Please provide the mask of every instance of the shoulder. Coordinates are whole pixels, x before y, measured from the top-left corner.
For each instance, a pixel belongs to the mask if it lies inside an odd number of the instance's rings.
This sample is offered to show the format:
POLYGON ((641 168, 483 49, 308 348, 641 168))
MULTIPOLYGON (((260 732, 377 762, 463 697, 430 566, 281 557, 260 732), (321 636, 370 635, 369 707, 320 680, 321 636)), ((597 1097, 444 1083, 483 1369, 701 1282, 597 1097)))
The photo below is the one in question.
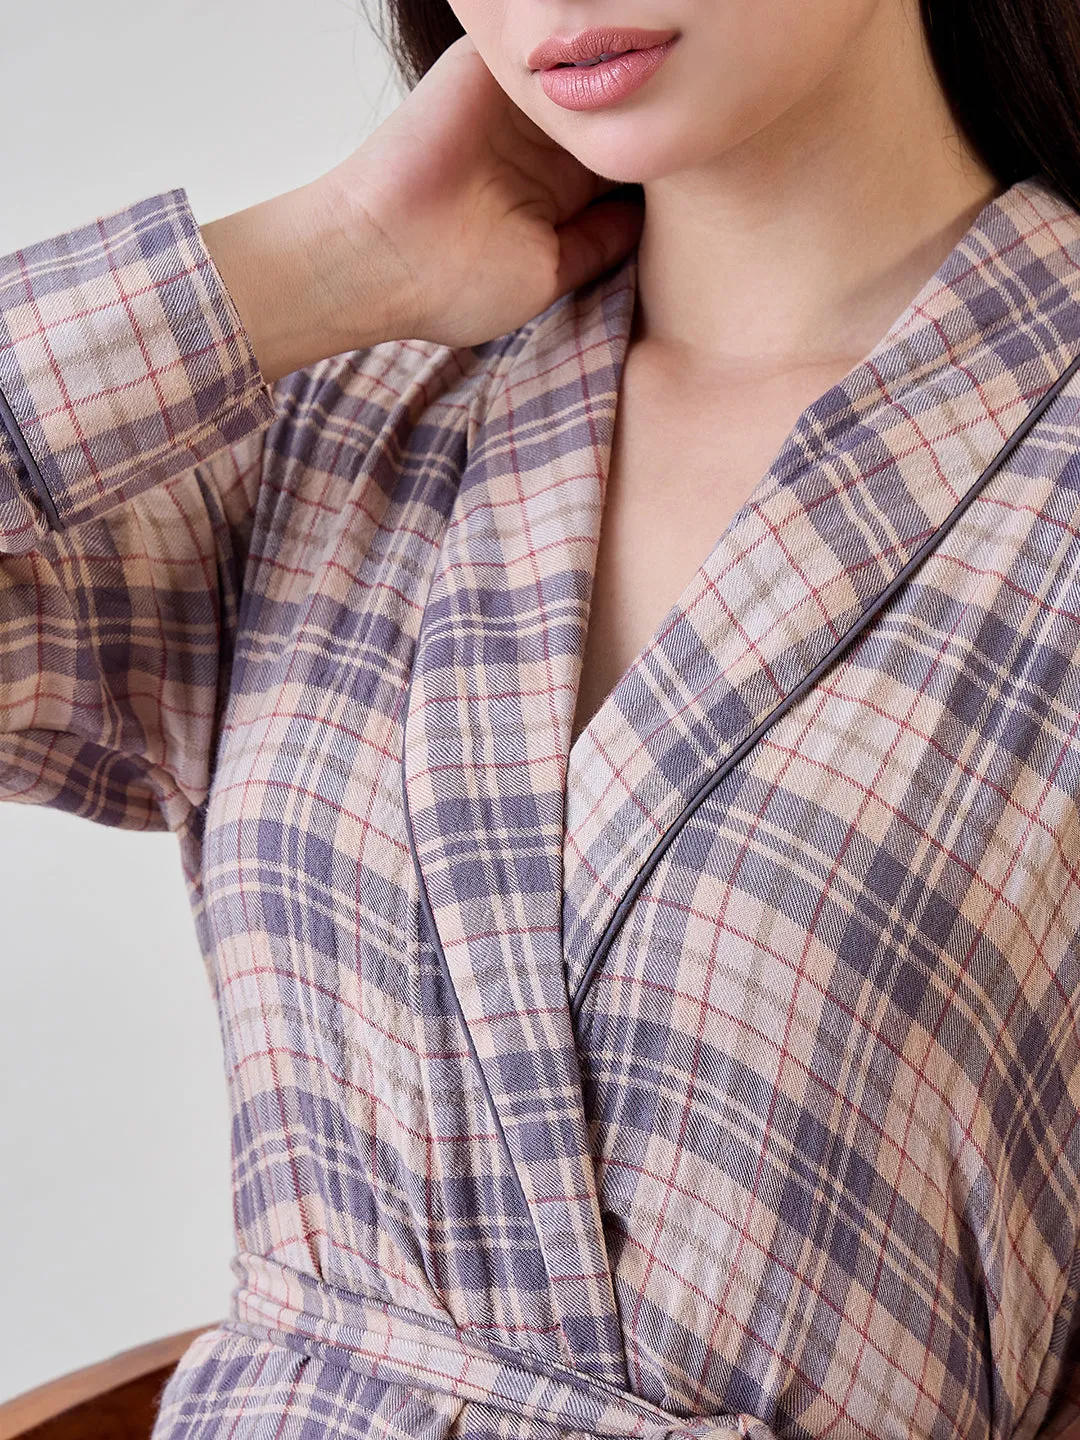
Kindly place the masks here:
POLYGON ((281 378, 272 388, 277 416, 266 439, 269 453, 284 459, 301 455, 307 464, 355 471, 355 464, 374 447, 424 447, 439 453, 468 430, 470 416, 476 414, 516 350, 526 326, 478 346, 451 347, 419 339, 398 339, 334 356, 281 378))
POLYGON ((483 344, 456 348, 418 339, 396 339, 330 357, 281 378, 272 387, 275 415, 264 435, 248 489, 254 497, 254 544, 300 572, 311 574, 347 533, 349 547, 366 546, 379 529, 411 531, 435 537, 451 510, 474 441, 501 378, 518 347, 521 331, 514 331, 483 344))

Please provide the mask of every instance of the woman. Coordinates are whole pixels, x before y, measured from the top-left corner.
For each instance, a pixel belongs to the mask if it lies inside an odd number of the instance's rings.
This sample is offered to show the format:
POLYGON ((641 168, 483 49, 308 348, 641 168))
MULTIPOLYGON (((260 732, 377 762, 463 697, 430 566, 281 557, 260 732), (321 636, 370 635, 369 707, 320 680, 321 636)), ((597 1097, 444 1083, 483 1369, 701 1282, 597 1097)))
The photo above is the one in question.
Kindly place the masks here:
POLYGON ((228 1318, 191 1345, 162 1395, 154 1440, 388 1437, 1031 1437, 1064 1425, 1078 1336, 1080 591, 1080 24, 1064 0, 753 0, 654 7, 544 6, 525 0, 398 0, 396 46, 414 89, 393 116, 328 177, 200 228, 176 189, 9 256, 0 271, 3 788, 6 794, 120 825, 176 831, 224 1036, 233 1121, 237 1285, 228 1318), (619 186, 641 181, 645 213, 619 186))

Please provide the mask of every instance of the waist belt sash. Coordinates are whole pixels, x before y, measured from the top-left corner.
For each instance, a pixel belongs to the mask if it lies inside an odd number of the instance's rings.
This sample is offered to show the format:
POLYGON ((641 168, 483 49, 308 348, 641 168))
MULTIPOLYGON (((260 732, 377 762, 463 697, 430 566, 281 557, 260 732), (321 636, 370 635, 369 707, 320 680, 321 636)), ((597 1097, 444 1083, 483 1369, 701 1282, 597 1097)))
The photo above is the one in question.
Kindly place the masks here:
POLYGON ((407 1388, 482 1403, 516 1419, 546 1422, 578 1437, 583 1432, 616 1440, 729 1440, 736 1435, 752 1440, 777 1440, 771 1428, 746 1413, 682 1419, 622 1390, 498 1342, 467 1337, 451 1323, 369 1297, 335 1288, 315 1277, 257 1255, 235 1256, 231 1265, 239 1280, 225 1327, 407 1388))

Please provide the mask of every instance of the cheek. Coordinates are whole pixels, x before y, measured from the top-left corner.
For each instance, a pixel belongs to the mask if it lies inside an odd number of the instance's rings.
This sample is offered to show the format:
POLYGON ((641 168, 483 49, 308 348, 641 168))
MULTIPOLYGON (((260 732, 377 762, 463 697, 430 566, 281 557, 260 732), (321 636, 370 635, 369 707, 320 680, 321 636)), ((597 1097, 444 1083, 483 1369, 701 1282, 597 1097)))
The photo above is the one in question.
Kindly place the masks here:
POLYGON ((826 116, 837 100, 859 94, 874 66, 874 23, 890 0, 745 0, 714 8, 711 18, 700 26, 700 42, 689 45, 666 77, 668 105, 656 109, 647 144, 658 161, 661 145, 672 166, 703 164, 771 127, 777 144, 792 144, 792 127, 805 134, 818 114, 826 116))
POLYGON ((507 94, 522 108, 527 98, 529 74, 524 59, 534 45, 551 31, 552 24, 545 25, 543 16, 533 16, 529 23, 513 13, 508 0, 445 0, 448 6, 472 41, 485 64, 507 94))
POLYGON ((712 22, 705 25, 705 43, 687 52, 684 79, 708 115, 721 122, 730 144, 743 138, 816 94, 826 95, 832 82, 858 63, 872 19, 881 10, 882 0, 742 0, 736 4, 715 7, 712 22))
MULTIPOLYGON (((518 33, 518 49, 522 46, 521 36, 531 32, 511 15, 508 0, 439 0, 439 3, 446 3, 470 38, 485 61, 493 71, 501 56, 504 66, 515 53, 513 41, 515 29, 518 33)), ((525 45, 526 52, 530 45, 525 45)))

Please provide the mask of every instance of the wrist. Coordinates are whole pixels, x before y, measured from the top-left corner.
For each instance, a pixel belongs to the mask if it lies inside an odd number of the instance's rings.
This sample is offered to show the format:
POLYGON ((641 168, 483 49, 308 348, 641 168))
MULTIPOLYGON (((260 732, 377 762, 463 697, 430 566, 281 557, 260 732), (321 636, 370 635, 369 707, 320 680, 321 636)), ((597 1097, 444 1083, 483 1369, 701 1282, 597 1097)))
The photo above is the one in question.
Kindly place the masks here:
POLYGON ((325 177, 201 226, 201 235, 235 306, 250 341, 263 378, 267 383, 329 356, 396 337, 389 289, 380 273, 378 236, 367 232, 341 204, 335 185, 325 177))
POLYGON ((312 273, 327 326, 350 337, 341 348, 363 348, 383 340, 420 335, 420 319, 410 272, 399 250, 364 198, 371 198, 367 176, 373 163, 361 148, 307 186, 311 196, 307 213, 312 227, 313 245, 321 258, 312 273))

